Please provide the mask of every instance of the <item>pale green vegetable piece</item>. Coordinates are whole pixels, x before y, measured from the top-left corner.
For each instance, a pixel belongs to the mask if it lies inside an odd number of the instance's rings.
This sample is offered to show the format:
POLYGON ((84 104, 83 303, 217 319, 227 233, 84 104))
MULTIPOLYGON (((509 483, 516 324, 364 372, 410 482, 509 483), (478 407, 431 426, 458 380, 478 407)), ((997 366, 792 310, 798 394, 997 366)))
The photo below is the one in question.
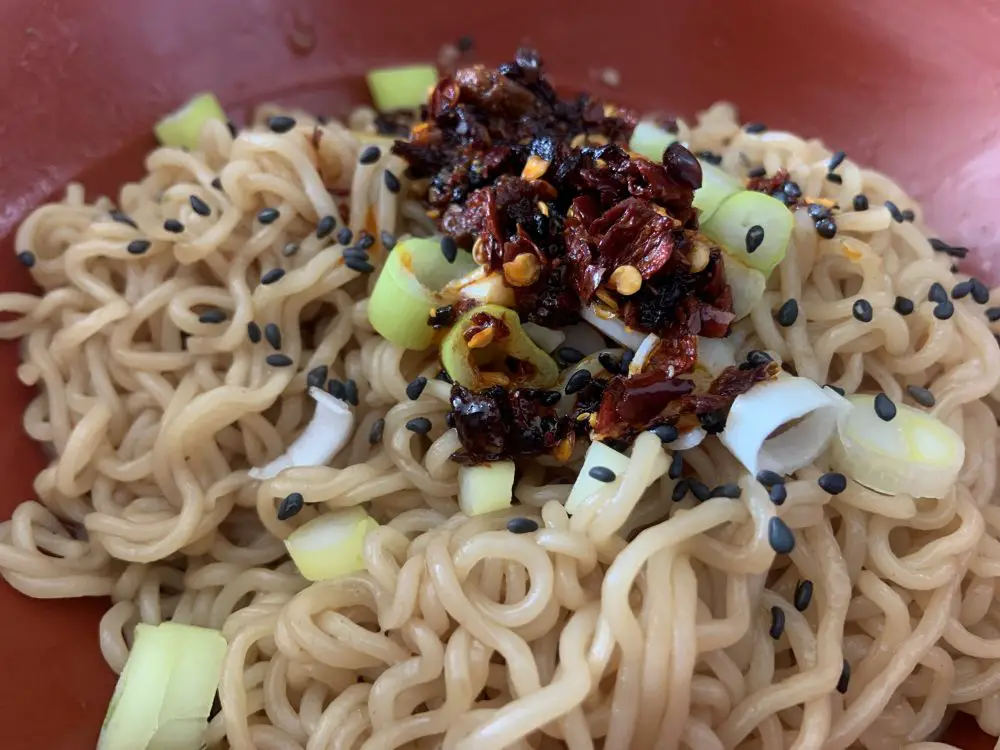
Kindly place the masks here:
POLYGON ((213 93, 201 93, 194 97, 179 109, 160 120, 153 129, 157 138, 164 146, 194 150, 198 147, 201 133, 206 123, 214 119, 226 124, 227 116, 213 93))
POLYGON ((766 287, 766 278, 761 272, 745 265, 727 253, 723 253, 726 281, 731 288, 733 300, 733 311, 737 321, 745 318, 762 298, 766 287))
POLYGON ((713 216, 720 205, 728 198, 742 191, 743 187, 738 179, 730 175, 720 168, 704 161, 700 161, 702 169, 702 186, 694 192, 693 206, 699 210, 699 220, 703 224, 713 216))
POLYGON ((349 574, 365 568, 362 552, 365 538, 370 531, 379 525, 359 505, 329 512, 312 519, 294 531, 285 541, 286 548, 301 574, 309 581, 321 581, 349 574))
POLYGON ((459 503, 462 512, 469 516, 474 516, 501 510, 511 505, 515 472, 514 461, 499 461, 470 466, 460 466, 458 471, 459 503))
POLYGON ((438 71, 432 66, 423 64, 373 69, 367 75, 368 86, 376 109, 382 112, 404 109, 415 109, 427 101, 429 90, 438 83, 438 71))
POLYGON ((566 511, 571 514, 576 511, 586 498, 605 487, 611 487, 614 491, 621 483, 622 477, 629 465, 629 457, 609 447, 603 443, 595 441, 591 443, 587 451, 583 466, 575 481, 565 504, 566 511), (590 476, 590 470, 601 466, 606 467, 615 473, 615 478, 611 483, 601 481, 590 476))
POLYGON ((727 252, 742 263, 761 272, 766 276, 783 260, 788 247, 794 223, 794 217, 785 204, 768 195, 753 191, 743 191, 724 200, 709 220, 702 225, 702 231, 711 238, 722 245, 727 252), (762 242, 752 253, 747 253, 747 233, 754 226, 762 227, 764 234, 762 242))
POLYGON ((664 153, 668 146, 677 141, 677 137, 651 121, 641 120, 635 127, 629 142, 630 150, 658 163, 662 162, 664 153))

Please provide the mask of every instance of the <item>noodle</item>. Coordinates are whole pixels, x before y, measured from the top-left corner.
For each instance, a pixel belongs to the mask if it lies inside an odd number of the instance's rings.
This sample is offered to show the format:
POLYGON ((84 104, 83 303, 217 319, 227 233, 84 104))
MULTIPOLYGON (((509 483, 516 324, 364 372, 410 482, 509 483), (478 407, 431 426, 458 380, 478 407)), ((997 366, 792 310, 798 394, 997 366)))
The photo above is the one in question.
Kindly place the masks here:
POLYGON ((367 320, 367 299, 375 280, 345 267, 337 229, 370 230, 381 254, 380 233, 433 232, 421 209, 385 188, 382 170, 403 176, 405 164, 390 153, 362 166, 352 132, 296 112, 297 128, 282 136, 258 125, 234 137, 218 122, 205 130, 199 153, 160 148, 147 157, 145 178, 122 189, 118 205, 139 227, 112 220, 107 198, 89 205, 76 185, 62 202, 37 209, 20 227, 16 247, 33 249, 39 295, 0 293, 0 337, 22 341, 21 381, 40 390, 24 416, 25 431, 53 455, 27 500, 0 527, 0 574, 20 592, 33 597, 110 596, 99 645, 112 670, 123 670, 136 623, 170 620, 220 629, 229 642, 219 694, 222 708, 205 735, 211 747, 252 748, 610 748, 938 750, 933 738, 955 709, 970 712, 988 732, 1000 732, 1000 607, 1000 512, 992 503, 997 481, 997 422, 987 397, 1000 395, 1000 352, 982 312, 962 302, 951 319, 938 320, 926 295, 932 283, 954 284, 947 260, 929 248, 921 222, 894 222, 882 202, 914 205, 889 178, 845 161, 840 185, 824 179, 829 150, 785 132, 746 133, 729 105, 716 105, 679 131, 694 151, 713 150, 733 174, 751 163, 787 170, 806 195, 849 205, 863 191, 873 207, 839 214, 837 237, 823 240, 808 221, 797 223, 786 259, 741 329, 746 349, 770 348, 801 375, 848 390, 881 390, 896 402, 909 386, 928 386, 937 397, 933 413, 963 435, 967 457, 956 488, 941 500, 879 495, 856 484, 833 496, 816 486, 826 459, 797 472, 780 507, 713 440, 685 452, 685 463, 708 486, 740 480, 742 499, 669 502, 677 480, 665 476, 644 491, 659 438, 643 433, 622 482, 567 516, 566 469, 543 459, 525 468, 515 489, 518 509, 469 519, 457 512, 456 430, 447 428, 449 385, 436 380, 434 357, 402 350, 376 336, 367 320), (282 452, 310 417, 305 374, 319 365, 359 386, 355 436, 330 466, 293 468, 258 484, 246 473, 282 452), (310 585, 299 576, 280 541, 322 510, 363 504, 381 524, 364 541, 366 571, 310 585), (276 323, 292 368, 267 365, 268 344, 248 341, 249 323, 276 323), (777 559, 768 542, 768 524, 776 514, 796 533, 796 550, 777 559), (300 492, 307 507, 290 520, 277 520, 277 501, 300 492), (773 312, 790 297, 805 311, 786 329, 775 324, 773 312), (518 513, 541 524, 535 535, 512 535, 503 525, 518 513), (405 386, 419 374, 429 380, 418 400, 407 399, 405 386), (797 610, 796 586, 812 581, 812 604, 797 610), (892 310, 897 294, 919 301, 906 318, 892 310), (860 298, 875 308, 870 324, 851 315, 860 298), (426 438, 405 428, 418 415, 432 423, 426 438), (313 231, 323 216, 337 220, 328 238, 313 231), (783 634, 771 636, 773 608, 782 611, 783 634), (385 436, 373 446, 366 437, 381 418, 385 436), (188 206, 193 194, 211 208, 207 217, 188 206), (264 206, 279 211, 271 224, 256 220, 264 206), (222 323, 202 321, 206 308, 224 312, 222 323), (168 217, 184 224, 180 235, 162 229, 168 217), (272 268, 286 271, 276 283, 259 283, 272 268), (144 253, 126 249, 140 237, 150 241, 144 253))

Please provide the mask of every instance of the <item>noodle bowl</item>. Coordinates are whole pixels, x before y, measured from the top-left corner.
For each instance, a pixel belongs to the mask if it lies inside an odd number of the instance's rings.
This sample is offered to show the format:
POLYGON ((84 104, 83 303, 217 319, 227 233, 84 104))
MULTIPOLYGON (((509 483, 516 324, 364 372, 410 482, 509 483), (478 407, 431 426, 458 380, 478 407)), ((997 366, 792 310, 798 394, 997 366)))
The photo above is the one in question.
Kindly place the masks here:
POLYGON ((204 736, 210 748, 698 748, 924 748, 956 708, 972 713, 986 732, 1000 735, 1000 619, 993 605, 1000 562, 1000 513, 994 505, 998 425, 988 399, 997 397, 1000 351, 981 309, 961 301, 950 319, 938 320, 925 300, 934 281, 950 289, 957 278, 927 242, 918 207, 887 177, 845 161, 840 184, 825 180, 829 150, 787 133, 747 133, 728 105, 715 105, 678 134, 693 150, 717 152, 730 173, 745 173, 744 161, 790 172, 804 193, 849 207, 855 194, 866 193, 873 208, 838 215, 839 237, 827 240, 801 222, 763 298, 741 324, 743 350, 768 349, 802 376, 852 392, 879 390, 901 404, 910 385, 930 387, 937 399, 932 412, 963 437, 967 455, 957 485, 942 499, 879 495, 855 483, 833 496, 816 483, 829 466, 824 456, 786 481, 787 500, 778 506, 715 438, 683 452, 687 472, 710 487, 739 481, 741 497, 671 502, 678 478, 643 481, 661 442, 645 432, 636 441, 625 480, 570 517, 563 506, 584 456, 580 446, 567 466, 543 457, 522 471, 511 510, 468 518, 457 509, 456 432, 447 425, 449 391, 435 357, 406 351, 378 337, 367 320, 367 300, 376 279, 345 267, 339 230, 371 231, 378 258, 385 236, 431 232, 421 207, 405 201, 404 162, 388 153, 363 166, 353 132, 295 111, 296 129, 280 136, 262 125, 272 109, 235 137, 219 122, 206 129, 199 152, 161 148, 147 157, 145 178, 123 187, 117 205, 137 226, 114 219, 107 198, 88 203, 79 185, 33 214, 20 228, 16 247, 33 249, 39 295, 2 293, 0 335, 23 342, 19 379, 40 390, 24 416, 25 431, 53 454, 34 484, 38 500, 22 503, 0 528, 0 572, 11 586, 33 597, 108 596, 112 603, 101 624, 100 647, 112 670, 124 668, 135 624, 169 620, 220 629, 228 642, 219 694, 221 707, 204 736), (330 466, 296 467, 258 483, 247 472, 280 454, 308 422, 307 372, 325 364, 330 378, 357 383, 354 436, 330 466), (299 575, 281 540, 320 511, 363 504, 381 525, 365 537, 363 572, 310 584, 299 575), (290 366, 269 366, 270 344, 247 339, 250 323, 276 323, 290 366), (798 542, 788 556, 775 556, 767 528, 777 514, 798 542), (301 493, 306 508, 290 520, 277 520, 276 505, 291 492, 301 493), (800 316, 789 328, 775 323, 774 312, 787 299, 798 299, 800 316), (536 520, 538 532, 515 535, 504 528, 513 516, 536 520), (895 222, 883 206, 885 200, 918 212, 914 222, 895 222), (920 302, 909 317, 892 312, 898 294, 920 302), (870 324, 851 315, 859 296, 875 309, 870 324), (417 400, 408 399, 405 387, 419 374, 429 381, 417 400), (387 168, 404 181, 397 195, 380 177, 387 168), (426 437, 406 428, 418 416, 432 424, 426 437), (322 239, 314 229, 328 215, 338 224, 322 239), (191 208, 191 194, 210 206, 208 217, 191 208), (184 225, 179 235, 161 228, 170 217, 184 225), (203 322, 207 309, 225 313, 222 322, 203 322), (382 439, 368 441, 377 420, 384 420, 382 439), (286 271, 275 283, 259 283, 277 267, 286 271), (261 222, 264 207, 277 208, 277 219, 261 222))

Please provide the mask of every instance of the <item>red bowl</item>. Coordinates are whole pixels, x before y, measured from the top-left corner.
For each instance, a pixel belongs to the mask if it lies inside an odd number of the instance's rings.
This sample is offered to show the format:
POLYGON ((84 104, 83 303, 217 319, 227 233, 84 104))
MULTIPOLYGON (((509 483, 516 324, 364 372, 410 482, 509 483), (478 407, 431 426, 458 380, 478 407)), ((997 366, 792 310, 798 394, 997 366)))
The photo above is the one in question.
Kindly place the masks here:
MULTIPOLYGON (((213 90, 236 116, 265 98, 305 106, 323 114, 340 114, 366 97, 362 75, 369 67, 401 61, 435 60, 441 44, 471 33, 481 58, 495 63, 526 42, 540 48, 559 84, 590 89, 626 105, 689 114, 719 98, 736 102, 746 118, 815 136, 890 174, 928 208, 928 220, 949 242, 974 248, 969 264, 996 280, 1000 275, 991 265, 1000 237, 995 197, 1000 187, 1000 43, 1000 15, 988 0, 842 0, 832 3, 665 0, 647 3, 635 14, 605 3, 516 0, 494 3, 430 1, 403 6, 383 1, 259 0, 69 3, 39 0, 7 4, 0 32, 0 84, 6 113, 0 131, 0 237, 5 238, 0 268, 7 289, 29 290, 30 280, 14 259, 11 235, 21 218, 72 179, 81 177, 90 190, 114 194, 117 183, 141 174, 143 153, 154 145, 150 128, 156 119, 198 90, 213 90), (600 69, 616 68, 621 85, 613 91, 599 81, 600 69)), ((96 631, 104 600, 36 601, 0 585, 0 660, 6 676, 0 683, 0 713, 6 750, 81 750, 92 747, 115 680, 100 656, 96 631)), ((10 417, 0 425, 0 446, 8 457, 7 490, 0 501, 0 517, 7 517, 17 502, 32 497, 32 478, 45 465, 40 449, 23 434, 19 418, 31 395, 15 378, 16 344, 0 345, 0 399, 10 417)), ((993 747, 966 717, 959 717, 947 738, 964 749, 993 747)))

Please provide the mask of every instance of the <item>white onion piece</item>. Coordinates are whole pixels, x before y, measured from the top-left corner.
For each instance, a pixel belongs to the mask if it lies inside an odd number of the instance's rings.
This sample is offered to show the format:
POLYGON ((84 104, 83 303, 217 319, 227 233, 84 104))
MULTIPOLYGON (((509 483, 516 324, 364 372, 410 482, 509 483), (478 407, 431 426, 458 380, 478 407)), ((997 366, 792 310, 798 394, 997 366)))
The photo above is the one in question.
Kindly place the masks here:
POLYGON ((564 345, 577 350, 586 356, 605 348, 606 344, 603 336, 590 325, 582 322, 558 329, 565 335, 564 345))
POLYGON ((718 376, 725 368, 736 365, 736 351, 739 343, 733 335, 722 339, 714 338, 698 337, 697 348, 697 365, 703 367, 713 378, 718 376))
POLYGON ((460 466, 458 471, 459 503, 461 509, 467 516, 475 516, 504 509, 511 506, 515 473, 515 465, 513 461, 499 461, 470 466, 460 466))
POLYGON ((627 329, 623 321, 616 317, 608 319, 600 318, 591 305, 583 307, 580 312, 581 318, 603 334, 629 349, 636 350, 643 342, 645 335, 641 333, 627 329))
POLYGON ((648 334, 636 350, 632 361, 629 367, 629 375, 633 375, 641 373, 651 355, 660 341, 660 338, 654 334, 648 334))
POLYGON ((354 415, 348 405, 343 401, 316 387, 310 387, 308 393, 317 402, 312 420, 283 454, 262 467, 255 467, 249 471, 250 478, 261 480, 273 478, 286 468, 297 467, 320 466, 328 464, 351 438, 354 425, 354 415))
POLYGON ((734 399, 725 428, 719 437, 732 454, 754 475, 763 470, 771 470, 783 475, 791 473, 814 461, 826 448, 835 433, 838 415, 849 403, 833 391, 821 387, 807 378, 780 375, 776 380, 760 383, 734 399))
MULTIPOLYGON (((609 447, 603 443, 594 441, 588 448, 583 465, 565 503, 565 510, 571 514, 578 510, 583 503, 596 492, 605 487, 609 487, 616 491, 622 482, 625 473, 629 467, 631 458, 609 447), (600 466, 606 467, 615 473, 615 478, 610 482, 603 482, 588 475, 591 469, 600 466)), ((670 463, 664 450, 658 450, 649 468, 646 486, 647 488, 667 471, 670 463)))
POLYGON ((664 446, 671 451, 681 451, 690 449, 696 447, 702 443, 707 436, 707 432, 699 426, 680 434, 678 438, 664 446))
POLYGON ((765 276, 759 271, 745 265, 725 252, 723 258, 726 282, 730 286, 733 300, 733 311, 736 321, 740 320, 747 316, 762 298, 765 290, 767 281, 765 276))
POLYGON ((365 568, 362 552, 365 539, 368 533, 379 525, 359 505, 332 511, 312 519, 297 529, 284 542, 290 556, 303 577, 311 581, 326 580, 358 571, 365 568))
POLYGON ((524 322, 521 327, 525 333, 538 347, 547 353, 551 353, 564 343, 566 336, 561 330, 555 330, 541 326, 532 322, 524 322))
POLYGON ((903 404, 896 404, 896 416, 890 421, 883 421, 874 411, 874 395, 864 394, 847 397, 851 407, 840 414, 836 439, 832 445, 831 462, 835 468, 865 487, 884 494, 907 494, 916 497, 940 498, 945 496, 955 484, 965 456, 965 446, 959 434, 930 414, 903 404))

